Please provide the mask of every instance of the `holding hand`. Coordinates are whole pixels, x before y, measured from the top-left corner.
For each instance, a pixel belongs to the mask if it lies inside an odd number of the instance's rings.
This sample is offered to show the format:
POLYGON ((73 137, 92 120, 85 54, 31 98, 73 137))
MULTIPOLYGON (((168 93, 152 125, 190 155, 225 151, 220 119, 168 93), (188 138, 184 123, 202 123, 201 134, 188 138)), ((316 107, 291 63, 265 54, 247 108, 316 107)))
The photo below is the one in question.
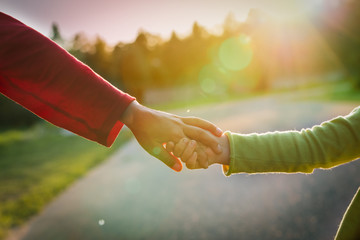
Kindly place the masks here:
POLYGON ((168 142, 166 145, 166 149, 168 152, 172 152, 174 156, 181 158, 181 162, 182 161, 186 163, 187 168, 191 169, 206 168, 211 165, 215 163, 225 165, 229 165, 230 157, 230 149, 229 142, 227 137, 224 133, 220 138, 217 138, 218 142, 222 149, 222 153, 217 154, 210 148, 206 146, 201 143, 197 143, 196 141, 185 138, 182 139, 176 143, 172 142, 168 142))
POLYGON ((151 109, 141 105, 134 100, 128 107, 120 119, 124 124, 128 126, 135 136, 139 144, 150 154, 164 162, 169 167, 176 171, 181 171, 182 167, 181 161, 173 155, 165 150, 164 144, 170 141, 178 142, 183 138, 195 139, 198 142, 210 147, 214 153, 221 153, 222 149, 217 138, 221 136, 222 131, 213 124, 207 121, 193 117, 181 117, 167 113, 151 109))

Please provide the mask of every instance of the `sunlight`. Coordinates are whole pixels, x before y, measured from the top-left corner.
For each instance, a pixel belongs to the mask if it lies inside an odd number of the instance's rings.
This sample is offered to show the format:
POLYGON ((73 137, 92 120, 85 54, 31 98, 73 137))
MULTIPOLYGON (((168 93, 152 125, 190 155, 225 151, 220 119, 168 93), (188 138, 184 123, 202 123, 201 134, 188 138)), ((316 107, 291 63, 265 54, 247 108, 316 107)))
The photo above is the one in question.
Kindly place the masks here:
POLYGON ((201 88, 204 92, 208 93, 212 93, 215 92, 216 88, 216 84, 214 80, 210 78, 204 78, 203 80, 202 78, 201 84, 201 88))
POLYGON ((215 76, 215 74, 213 74, 213 70, 211 66, 210 65, 206 65, 200 70, 199 75, 199 80, 200 86, 203 92, 210 94, 210 93, 214 93, 216 90, 216 83, 214 78, 215 76))
POLYGON ((222 64, 226 69, 236 71, 246 68, 250 64, 253 54, 251 44, 250 37, 242 34, 240 37, 236 37, 230 38, 224 41, 221 45, 219 49, 219 58, 222 64))
POLYGON ((200 85, 201 88, 204 93, 211 94, 220 94, 224 93, 225 89, 224 83, 225 85, 224 79, 221 73, 218 68, 218 67, 213 64, 209 64, 202 67, 202 68, 199 73, 198 78, 200 85))

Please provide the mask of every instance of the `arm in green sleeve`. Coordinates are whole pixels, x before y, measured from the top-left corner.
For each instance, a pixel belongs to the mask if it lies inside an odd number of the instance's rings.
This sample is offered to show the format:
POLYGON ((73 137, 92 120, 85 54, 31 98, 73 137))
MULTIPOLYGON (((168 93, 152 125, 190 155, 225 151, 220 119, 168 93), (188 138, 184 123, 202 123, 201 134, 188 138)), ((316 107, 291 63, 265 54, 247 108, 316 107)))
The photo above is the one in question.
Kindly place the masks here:
POLYGON ((359 188, 356 193, 349 206, 341 222, 340 227, 336 235, 335 240, 354 240, 359 239, 360 233, 360 217, 359 219, 360 213, 360 188, 359 188))
POLYGON ((300 131, 271 132, 263 134, 239 134, 227 132, 230 144, 230 163, 228 168, 224 168, 226 175, 243 172, 248 173, 271 172, 284 172, 288 173, 295 172, 300 172, 311 173, 316 168, 330 168, 353 160, 360 157, 360 109, 358 106, 350 115, 343 117, 338 117, 314 127, 310 129, 304 129, 300 131))

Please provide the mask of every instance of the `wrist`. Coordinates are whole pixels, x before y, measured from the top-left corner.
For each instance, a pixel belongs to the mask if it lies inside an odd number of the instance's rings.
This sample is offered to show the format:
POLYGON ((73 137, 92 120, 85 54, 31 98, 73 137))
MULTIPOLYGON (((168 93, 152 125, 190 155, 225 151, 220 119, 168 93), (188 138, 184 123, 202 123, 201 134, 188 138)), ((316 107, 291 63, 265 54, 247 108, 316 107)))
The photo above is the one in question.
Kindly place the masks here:
POLYGON ((223 134, 220 138, 220 144, 222 148, 223 151, 222 152, 220 155, 219 160, 219 164, 225 165, 229 165, 230 163, 230 147, 229 140, 226 134, 223 134))
POLYGON ((134 101, 129 104, 129 105, 123 113, 120 118, 120 121, 126 125, 127 127, 131 129, 133 125, 137 120, 136 120, 138 117, 141 111, 142 111, 146 108, 140 104, 135 100, 134 101))

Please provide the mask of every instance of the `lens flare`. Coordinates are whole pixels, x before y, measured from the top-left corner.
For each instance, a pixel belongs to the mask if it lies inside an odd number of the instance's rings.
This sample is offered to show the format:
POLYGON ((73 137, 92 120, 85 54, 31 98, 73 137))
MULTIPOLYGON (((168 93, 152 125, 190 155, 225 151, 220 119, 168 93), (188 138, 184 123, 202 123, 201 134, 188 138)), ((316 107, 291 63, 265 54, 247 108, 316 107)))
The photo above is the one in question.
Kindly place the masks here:
POLYGON ((105 224, 105 220, 104 219, 100 219, 98 222, 99 225, 102 226, 105 224))
POLYGON ((220 61, 224 68, 229 69, 227 70, 237 71, 241 70, 245 68, 250 64, 253 54, 251 46, 251 42, 249 37, 245 35, 241 35, 240 37, 236 37, 230 38, 224 41, 221 45, 219 49, 219 57, 220 61))
POLYGON ((226 91, 227 85, 227 77, 225 73, 223 73, 228 71, 224 70, 222 73, 221 67, 220 67, 215 64, 208 64, 204 66, 203 66, 199 73, 198 78, 199 83, 201 88, 203 92, 204 93, 212 95, 222 95, 226 91))
POLYGON ((210 78, 206 78, 202 79, 201 83, 201 87, 204 92, 208 93, 212 93, 214 92, 216 88, 216 84, 214 80, 210 78))
POLYGON ((199 75, 199 81, 202 91, 209 94, 216 92, 217 84, 214 78, 217 75, 215 74, 214 73, 213 69, 210 65, 206 65, 200 70, 199 75))
POLYGON ((162 150, 158 147, 154 147, 153 150, 153 154, 155 155, 159 155, 161 151, 162 150))

